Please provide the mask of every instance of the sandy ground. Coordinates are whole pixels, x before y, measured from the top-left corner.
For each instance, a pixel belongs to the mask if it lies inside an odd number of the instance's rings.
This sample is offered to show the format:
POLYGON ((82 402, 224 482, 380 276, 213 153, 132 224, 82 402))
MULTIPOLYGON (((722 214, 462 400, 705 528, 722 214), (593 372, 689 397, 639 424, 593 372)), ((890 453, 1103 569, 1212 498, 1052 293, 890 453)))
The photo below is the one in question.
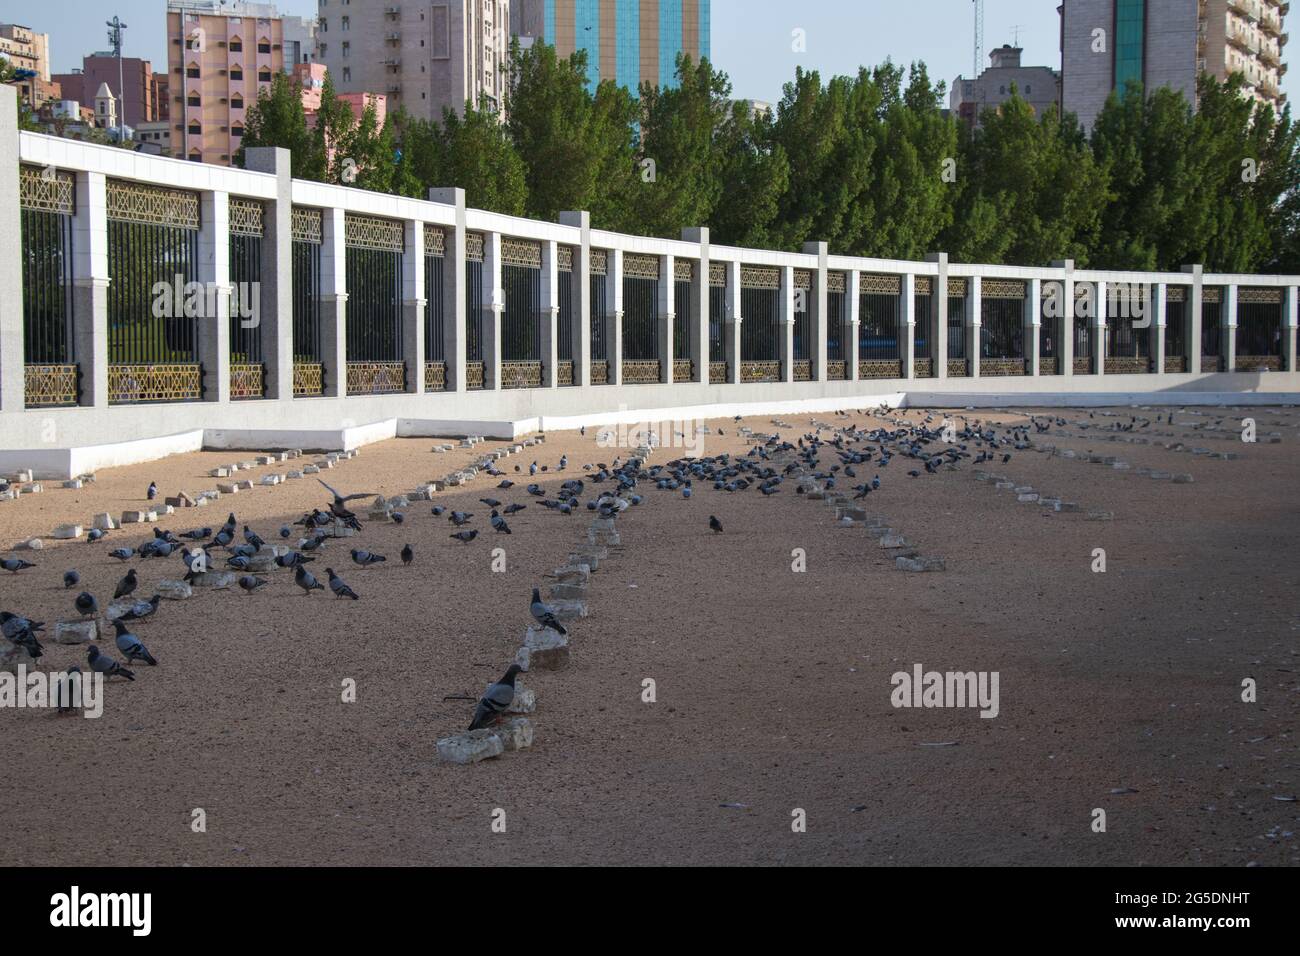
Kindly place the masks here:
MULTIPOLYGON (((797 496, 790 481, 771 498, 699 487, 691 499, 642 484, 643 503, 618 519, 623 543, 592 579, 589 617, 574 623, 570 668, 523 677, 539 694, 534 748, 468 767, 439 764, 434 740, 467 726, 474 704, 443 697, 479 694, 512 658, 528 622, 528 595, 585 534, 589 512, 566 517, 532 505, 511 519, 512 537, 488 533, 480 495, 527 503, 526 478, 504 493, 485 475, 435 502, 475 512, 480 539, 463 547, 425 502, 412 505, 406 526, 366 524, 363 536, 328 545, 325 558, 362 596, 356 603, 300 593, 283 570, 263 592, 202 591, 136 628, 160 662, 132 683, 110 682, 101 720, 5 709, 3 864, 362 864, 569 863, 1090 864, 1295 865, 1297 796, 1298 517, 1300 414, 1294 409, 1174 415, 1175 424, 1147 427, 1241 459, 1228 461, 1107 440, 1100 430, 1150 411, 1044 412, 1074 422, 1034 442, 1122 457, 1131 471, 1025 451, 983 468, 1082 504, 1082 514, 1052 514, 975 478, 976 465, 908 479, 902 458, 879 470, 884 485, 866 504, 948 569, 923 575, 898 572, 864 529, 837 527, 831 507, 797 496), (894 709, 890 675, 918 663, 935 670, 999 671, 1000 716, 985 720, 973 709, 894 709), (1198 426, 1248 414, 1281 444, 1211 441, 1198 426), (358 570, 346 555, 354 543, 390 555, 389 564, 358 570), (1139 466, 1194 475, 1192 485, 1137 476, 1139 466), (1258 681, 1258 703, 1239 700, 1244 677, 1258 681), (506 548, 507 571, 490 571, 492 548, 506 548), (793 548, 806 549, 807 573, 791 572, 793 548), (357 703, 340 701, 343 679, 357 681, 357 703), (1106 549, 1107 573, 1091 572, 1094 548, 1106 549), (1091 832, 1094 808, 1107 811, 1107 833, 1091 832), (190 830, 193 809, 205 809, 207 833, 190 830), (408 570, 396 558, 407 541, 418 555, 408 570), (657 702, 641 702, 643 679, 656 681, 657 702), (806 810, 807 832, 791 832, 794 809, 806 810), (1112 522, 1087 521, 1089 507, 1113 511, 1112 522), (491 831, 493 809, 505 810, 506 833, 491 831), (722 519, 724 535, 709 533, 708 515, 722 519)), ((206 470, 252 454, 199 453, 100 473, 96 484, 0 503, 0 547, 102 511, 140 507, 151 479, 167 494, 213 487, 206 470)), ((125 568, 106 553, 143 535, 121 530, 101 544, 47 542, 32 571, 0 575, 0 607, 50 622, 75 617, 60 575, 73 566, 104 603, 125 568)), ((403 492, 478 456, 479 450, 432 455, 430 439, 378 443, 324 476, 341 491, 403 492)), ((221 523, 230 507, 267 539, 325 497, 313 479, 245 492, 165 521, 173 531, 221 523)), ((589 434, 557 433, 501 467, 570 460, 568 478, 627 449, 600 449, 589 434)), ((704 454, 747 451, 730 420, 712 423, 704 454)), ((142 596, 181 568, 174 558, 139 562, 142 596)), ((742 424, 793 439, 813 430, 807 415, 782 428, 755 416, 742 424)), ((85 648, 48 643, 44 665, 84 664, 85 648)), ((999 422, 1024 421, 1024 410, 961 414, 999 422)), ((820 420, 868 427, 881 419, 825 414, 820 420)))

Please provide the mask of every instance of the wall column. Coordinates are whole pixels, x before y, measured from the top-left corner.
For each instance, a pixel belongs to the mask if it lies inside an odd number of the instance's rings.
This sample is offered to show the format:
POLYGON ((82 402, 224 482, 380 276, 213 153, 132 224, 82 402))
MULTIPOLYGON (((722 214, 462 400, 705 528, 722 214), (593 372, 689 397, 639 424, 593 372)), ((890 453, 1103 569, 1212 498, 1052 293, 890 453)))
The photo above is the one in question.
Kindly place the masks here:
POLYGON ((76 176, 76 205, 73 221, 73 276, 74 355, 81 371, 80 406, 108 408, 109 333, 108 328, 108 231, 106 213, 106 175, 93 172, 78 172, 76 176))
POLYGON ((1188 372, 1200 375, 1202 366, 1203 293, 1203 266, 1199 264, 1182 266, 1182 272, 1191 275, 1191 287, 1186 303, 1188 318, 1186 325, 1188 338, 1188 372))
POLYGON ((1221 324, 1222 341, 1220 351, 1223 361, 1222 370, 1230 372, 1236 371, 1236 334, 1238 322, 1238 286, 1234 283, 1225 286, 1223 294, 1224 304, 1223 312, 1224 320, 1221 324))
POLYGON ((728 277, 727 294, 728 313, 726 317, 726 353, 728 364, 728 383, 737 385, 740 381, 740 368, 742 355, 741 340, 741 324, 743 320, 741 313, 741 265, 739 261, 727 262, 728 277))
POLYGON ((932 332, 933 341, 931 347, 933 374, 935 378, 944 379, 948 377, 947 365, 948 355, 948 254, 943 252, 926 254, 926 261, 936 263, 938 267, 937 275, 933 278, 932 297, 933 327, 932 332))
POLYGON ((504 295, 502 284, 501 235, 497 232, 485 232, 484 237, 484 253, 481 294, 483 305, 488 314, 483 346, 484 356, 484 389, 501 390, 501 364, 502 314, 504 307, 504 295))
POLYGON ((291 401, 293 396, 293 330, 292 245, 292 197, 291 158, 289 150, 273 147, 251 147, 245 151, 245 169, 270 174, 276 177, 276 197, 265 204, 258 321, 265 367, 264 378, 264 398, 268 400, 291 401))
POLYGON ((548 388, 558 387, 558 376, 556 370, 558 359, 559 273, 558 268, 558 244, 554 239, 541 242, 541 298, 539 316, 541 327, 541 360, 543 364, 542 386, 548 388))
POLYGON ((1031 278, 1026 283, 1025 320, 1024 339, 1026 354, 1026 374, 1031 377, 1039 377, 1041 373, 1040 346, 1042 319, 1042 278, 1031 278))
POLYGON ((606 344, 608 367, 607 381, 609 385, 622 386, 622 338, 624 305, 623 272, 623 251, 619 249, 609 249, 607 256, 607 305, 606 344))
POLYGON ((808 353, 812 363, 812 381, 825 382, 829 379, 827 374, 828 302, 828 244, 824 242, 806 242, 803 246, 803 253, 817 255, 817 264, 814 276, 814 286, 809 297, 808 308, 807 334, 810 338, 808 353))
POLYGON ((0 411, 17 412, 25 408, 25 354, 22 251, 19 224, 21 215, 20 205, 18 108, 17 89, 5 86, 0 92, 0 210, 5 210, 6 229, 0 230, 0 286, 5 292, 0 298, 0 411))
POLYGON ((1074 261, 1070 259, 1053 261, 1052 267, 1063 270, 1063 275, 1059 280, 1061 288, 1061 295, 1058 310, 1061 315, 1061 339, 1059 345, 1059 374, 1071 378, 1074 374, 1074 365, 1075 323, 1076 317, 1074 281, 1073 277, 1074 261))
POLYGON ((1285 362, 1284 369, 1289 372, 1295 372, 1297 368, 1296 363, 1298 306, 1300 289, 1294 286, 1286 286, 1284 291, 1282 318, 1282 350, 1285 362))
POLYGON ((1107 282, 1098 280, 1095 284, 1095 305, 1093 317, 1093 352, 1096 375, 1104 375, 1106 371, 1106 337, 1108 314, 1109 291, 1107 282))
POLYGON ((794 270, 792 266, 782 266, 780 270, 781 281, 778 320, 778 351, 781 364, 781 382, 793 383, 794 339, 794 300, 795 296, 794 281, 794 270))
POLYGON ((672 384, 674 380, 673 369, 674 358, 675 292, 675 257, 671 254, 659 256, 659 281, 657 285, 658 339, 657 346, 660 357, 660 383, 672 384))
POLYGON ((424 369, 425 343, 425 309, 427 301, 424 266, 424 221, 404 221, 403 284, 401 315, 402 349, 406 378, 404 392, 412 394, 423 394, 425 390, 424 369))
POLYGON ((709 333, 711 318, 711 284, 710 280, 709 231, 708 227, 693 227, 682 229, 682 241, 699 244, 699 258, 692 285, 692 303, 696 309, 697 321, 689 332, 691 355, 695 363, 693 381, 705 384, 710 383, 710 342, 709 333))
POLYGON ((479 290, 467 290, 465 281, 466 271, 466 241, 465 193, 462 187, 429 188, 428 200, 455 207, 455 217, 453 227, 447 230, 444 237, 443 290, 443 352, 446 369, 446 392, 466 392, 465 368, 467 348, 466 323, 468 296, 478 296, 479 290))
POLYGON ((197 280, 205 285, 204 307, 198 319, 199 326, 197 332, 198 357, 202 367, 204 401, 228 402, 230 398, 229 349, 230 345, 229 308, 231 287, 229 273, 229 194, 223 191, 205 191, 200 194, 200 223, 197 280), (212 289, 216 290, 215 296, 205 294, 212 289))
POLYGON ((969 377, 980 378, 980 361, 982 317, 982 276, 974 275, 968 279, 968 288, 965 315, 965 324, 966 350, 969 365, 968 372, 969 377))
POLYGON ((860 380, 859 349, 860 309, 860 292, 861 274, 860 270, 850 270, 847 275, 847 306, 846 341, 844 347, 846 362, 846 380, 855 381, 860 380))
POLYGON ((324 366, 323 396, 344 397, 347 393, 346 313, 347 306, 345 215, 343 208, 327 208, 322 211, 321 291, 320 299, 321 351, 324 366))
POLYGON ((1154 283, 1148 296, 1148 310, 1147 315, 1149 322, 1148 340, 1151 359, 1151 371, 1158 376, 1165 375, 1164 358, 1167 334, 1167 283, 1163 282, 1154 283))
POLYGON ((577 335, 571 347, 574 359, 573 376, 573 386, 585 387, 590 385, 591 332, 590 263, 590 217, 587 211, 565 211, 560 214, 559 220, 561 224, 580 228, 580 243, 575 249, 570 279, 572 283, 573 322, 577 324, 577 335))
POLYGON ((915 377, 915 336, 916 322, 915 299, 915 273, 906 273, 900 277, 900 317, 902 321, 900 330, 905 337, 905 347, 899 350, 903 363, 902 378, 912 381, 915 377))

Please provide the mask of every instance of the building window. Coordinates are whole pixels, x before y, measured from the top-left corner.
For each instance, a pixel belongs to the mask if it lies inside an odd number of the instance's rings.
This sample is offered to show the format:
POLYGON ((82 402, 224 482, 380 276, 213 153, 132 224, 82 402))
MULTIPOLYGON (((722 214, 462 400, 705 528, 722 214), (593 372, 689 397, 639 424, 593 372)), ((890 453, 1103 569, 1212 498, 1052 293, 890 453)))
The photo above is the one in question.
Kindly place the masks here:
POLYGON ((342 44, 342 54, 345 58, 349 56, 350 50, 350 42, 344 41, 342 44))
POLYGON ((258 75, 258 81, 262 83, 270 83, 272 79, 272 73, 270 69, 265 67, 260 69, 258 75))
POLYGON ((234 94, 231 99, 231 105, 232 109, 244 109, 244 101, 242 95, 238 94, 234 94))
POLYGON ((186 74, 188 78, 200 78, 200 69, 197 63, 192 63, 187 67, 186 74))
POLYGON ((233 81, 242 81, 243 77, 243 72, 241 66, 236 65, 231 68, 230 75, 230 79, 233 81))
POLYGON ((231 134, 233 138, 238 138, 242 137, 244 130, 241 125, 236 125, 231 127, 231 134))
POLYGON ((267 54, 271 53, 271 42, 265 38, 261 38, 258 42, 257 52, 260 54, 267 54))
POLYGON ((191 91, 187 97, 187 105, 193 107, 197 107, 201 105, 200 95, 196 92, 191 91))
POLYGON ((344 67, 342 71, 343 79, 345 83, 351 81, 351 71, 350 67, 344 67))
POLYGON ((202 157, 200 152, 196 149, 191 151, 189 159, 194 162, 202 162, 202 157))
POLYGON ((1115 0, 1115 40, 1114 87, 1122 91, 1128 82, 1135 81, 1140 84, 1144 81, 1144 66, 1143 55, 1145 24, 1145 0, 1115 0))
POLYGON ((242 40, 237 37, 231 39, 229 42, 229 50, 232 52, 242 52, 242 40))
POLYGON ((198 121, 196 120, 190 122, 188 126, 188 131, 189 135, 201 135, 201 127, 198 121))
POLYGON ((341 29, 346 32, 350 30, 350 16, 343 16, 341 20, 341 29))

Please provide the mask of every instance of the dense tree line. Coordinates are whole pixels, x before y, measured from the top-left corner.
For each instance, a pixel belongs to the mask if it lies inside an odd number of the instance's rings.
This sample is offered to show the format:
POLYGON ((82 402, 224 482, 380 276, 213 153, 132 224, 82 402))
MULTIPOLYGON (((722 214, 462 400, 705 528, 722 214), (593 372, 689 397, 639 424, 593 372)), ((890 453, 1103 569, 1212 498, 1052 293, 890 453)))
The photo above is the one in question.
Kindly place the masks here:
POLYGON ((932 83, 923 64, 906 69, 889 63, 824 82, 817 72, 798 70, 770 116, 731 100, 730 80, 705 61, 679 60, 675 88, 644 85, 636 94, 607 81, 588 89, 585 51, 561 59, 551 46, 512 49, 505 123, 491 110, 469 109, 431 123, 396 110, 381 127, 371 108, 356 122, 327 79, 315 128, 310 128, 292 80, 279 76, 250 112, 243 145, 281 145, 292 149, 294 176, 420 197, 432 186, 462 185, 471 206, 552 221, 564 210, 588 209, 597 228, 675 238, 686 226, 707 225, 716 243, 788 249, 823 240, 837 253, 910 259, 941 249, 962 261, 1040 265, 1062 257, 1097 268, 1173 269, 1194 261, 1221 271, 1300 271, 1300 136, 1287 109, 1280 115, 1239 95, 1240 79, 1202 78, 1197 111, 1179 94, 1164 88, 1147 95, 1134 86, 1110 97, 1089 138, 1072 117, 1052 109, 1039 117, 1018 95, 997 110, 986 110, 974 132, 943 111, 944 85, 932 83))

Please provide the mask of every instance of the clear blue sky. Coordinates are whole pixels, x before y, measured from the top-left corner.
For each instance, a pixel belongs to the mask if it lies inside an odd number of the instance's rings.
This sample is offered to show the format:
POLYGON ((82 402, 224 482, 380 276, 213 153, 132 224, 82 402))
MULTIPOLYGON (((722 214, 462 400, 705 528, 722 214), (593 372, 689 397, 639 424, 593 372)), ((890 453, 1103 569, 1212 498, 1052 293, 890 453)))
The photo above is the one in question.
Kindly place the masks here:
MULTIPOLYGON (((873 65, 889 57, 902 64, 924 59, 933 78, 951 83, 958 74, 970 74, 973 58, 973 0, 712 0, 712 47, 715 64, 731 76, 736 97, 776 102, 797 64, 824 74, 854 73, 859 65, 873 65), (797 28, 806 32, 806 53, 791 50, 791 32, 797 28)), ((18 22, 51 35, 52 57, 56 72, 80 66, 81 56, 107 47, 104 22, 116 13, 127 23, 125 53, 152 59, 156 70, 165 64, 165 0, 0 0, 0 22, 18 22)), ((985 51, 1014 39, 1017 25, 1026 64, 1059 67, 1058 0, 985 0, 985 51)), ((316 0, 282 0, 277 4, 283 13, 311 17, 317 10, 316 0)), ((1292 99, 1300 93, 1299 69, 1283 79, 1283 88, 1292 99)), ((389 0, 356 0, 360 3, 384 4, 389 0)))

